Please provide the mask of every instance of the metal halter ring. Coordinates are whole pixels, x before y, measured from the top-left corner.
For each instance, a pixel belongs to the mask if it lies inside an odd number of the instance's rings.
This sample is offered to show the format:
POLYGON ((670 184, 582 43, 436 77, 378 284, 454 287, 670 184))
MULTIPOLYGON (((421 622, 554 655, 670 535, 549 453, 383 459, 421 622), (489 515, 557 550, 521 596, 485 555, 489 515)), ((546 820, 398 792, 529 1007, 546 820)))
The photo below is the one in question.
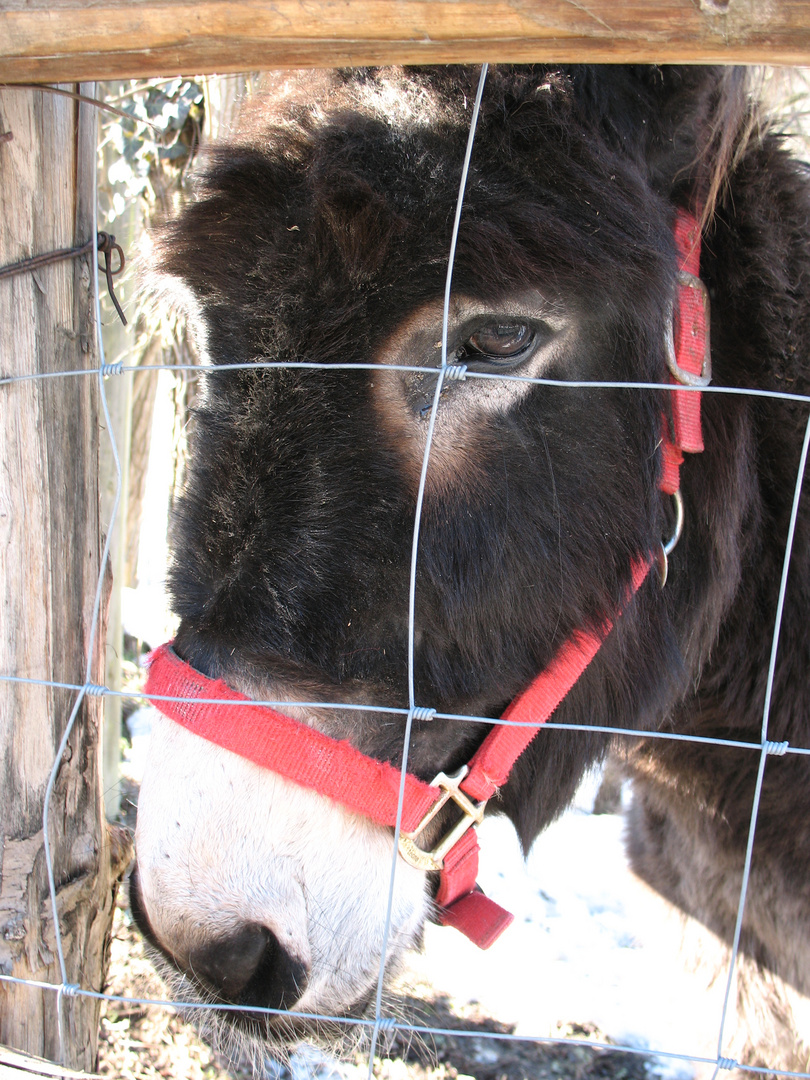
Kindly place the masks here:
POLYGON ((684 508, 683 501, 680 491, 672 493, 676 517, 673 533, 669 540, 661 543, 657 553, 656 561, 660 580, 661 588, 665 586, 668 575, 668 556, 675 548, 681 536, 684 522, 684 508))

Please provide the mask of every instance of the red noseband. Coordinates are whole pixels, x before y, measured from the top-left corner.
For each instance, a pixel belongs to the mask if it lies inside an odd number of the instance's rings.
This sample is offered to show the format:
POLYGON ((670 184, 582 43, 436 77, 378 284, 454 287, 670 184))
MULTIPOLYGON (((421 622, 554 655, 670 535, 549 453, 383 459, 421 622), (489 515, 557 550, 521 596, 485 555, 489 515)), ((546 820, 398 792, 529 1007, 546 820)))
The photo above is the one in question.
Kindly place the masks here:
MULTIPOLYGON (((589 665, 613 626, 607 621, 598 632, 576 632, 564 643, 547 668, 511 704, 470 761, 455 777, 439 774, 430 785, 409 773, 405 775, 399 846, 401 856, 416 868, 439 873, 438 920, 456 927, 483 949, 491 945, 514 917, 485 896, 477 886, 478 844, 474 826, 482 820, 485 804, 507 780, 516 761, 589 665), (462 814, 430 852, 417 844, 421 833, 441 809, 452 800, 462 814)), ((346 741, 339 741, 268 707, 256 705, 220 680, 211 680, 184 663, 167 644, 152 653, 145 691, 163 714, 204 739, 325 796, 385 827, 396 826, 402 775, 399 769, 363 754, 346 741)), ((704 287, 697 277, 700 243, 699 226, 694 216, 678 210, 674 234, 679 257, 678 300, 667 329, 667 352, 673 380, 684 385, 704 385, 709 379, 708 308, 704 287)), ((693 391, 674 391, 672 404, 673 433, 664 420, 662 491, 677 493, 682 452, 701 451, 700 394, 693 391)), ((649 563, 638 559, 632 566, 631 598, 648 575, 649 563)))

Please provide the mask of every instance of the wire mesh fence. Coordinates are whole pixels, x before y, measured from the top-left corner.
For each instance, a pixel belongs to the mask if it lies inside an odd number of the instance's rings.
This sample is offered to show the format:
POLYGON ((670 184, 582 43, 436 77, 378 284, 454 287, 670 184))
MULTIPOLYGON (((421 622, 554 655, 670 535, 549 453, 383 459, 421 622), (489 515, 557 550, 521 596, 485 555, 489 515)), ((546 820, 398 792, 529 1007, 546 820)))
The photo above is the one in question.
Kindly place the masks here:
MULTIPOLYGON (((122 473, 106 399, 105 380, 137 372, 186 371, 186 365, 148 365, 132 367, 120 362, 106 363, 100 335, 101 319, 97 278, 95 282, 96 324, 99 330, 100 367, 73 371, 32 374, 21 379, 98 378, 102 410, 119 479, 97 587, 85 682, 77 683, 34 680, 8 673, 0 673, 0 680, 59 688, 75 695, 45 796, 43 826, 56 944, 63 979, 57 984, 23 980, 28 985, 57 995, 61 1040, 68 1038, 63 1020, 71 997, 84 996, 112 1002, 175 1008, 190 1014, 245 1012, 283 1016, 333 1024, 367 1033, 368 1078, 373 1076, 374 1060, 381 1037, 397 1031, 426 1036, 483 1037, 479 1030, 444 1029, 402 1021, 386 1012, 384 993, 386 960, 398 856, 397 842, 399 838, 412 723, 425 703, 418 703, 415 692, 416 586, 423 504, 440 397, 446 382, 454 379, 515 381, 561 388, 573 394, 582 389, 646 390, 663 395, 682 388, 647 382, 576 381, 467 370, 448 356, 448 328, 456 242, 463 206, 467 172, 474 143, 478 110, 488 70, 483 66, 471 122, 449 253, 444 302, 440 364, 434 367, 395 365, 396 369, 435 374, 436 381, 419 478, 411 552, 408 618, 408 709, 330 701, 270 700, 245 703, 246 717, 252 707, 335 709, 389 713, 406 719, 398 810, 389 880, 388 910, 373 1008, 367 1016, 350 1018, 267 1008, 178 1000, 148 999, 100 993, 68 981, 49 843, 49 819, 53 809, 53 790, 62 758, 86 695, 141 698, 145 695, 96 684, 90 678, 110 537, 122 490, 122 473)), ((656 1048, 656 1057, 712 1067, 715 1075, 724 1070, 739 1069, 753 1074, 810 1077, 810 1072, 797 1072, 741 1064, 726 1055, 726 1029, 733 1002, 735 977, 764 773, 769 756, 810 756, 810 748, 769 739, 769 718, 780 639, 780 630, 810 437, 810 395, 708 385, 701 392, 718 395, 744 395, 808 406, 808 419, 796 477, 776 613, 759 743, 695 736, 669 731, 650 731, 548 721, 545 729, 588 732, 737 749, 758 756, 758 768, 736 924, 722 1010, 717 1026, 717 1053, 712 1057, 686 1052, 678 1053, 656 1048)), ((220 365, 218 371, 287 367, 308 370, 379 370, 393 365, 359 362, 337 363, 267 362, 220 365)), ((435 712, 440 719, 491 726, 511 722, 490 717, 435 712)), ((561 1041, 546 1035, 531 1036, 492 1032, 484 1037, 505 1041, 529 1041, 544 1044, 561 1041)), ((611 1043, 609 1049, 645 1057, 649 1052, 636 1046, 611 1043)), ((607 1049, 608 1045, 598 1040, 580 1039, 581 1045, 607 1049)), ((0 973, 0 980, 11 983, 21 981, 0 973)), ((0 379, 1 387, 19 379, 0 379)))

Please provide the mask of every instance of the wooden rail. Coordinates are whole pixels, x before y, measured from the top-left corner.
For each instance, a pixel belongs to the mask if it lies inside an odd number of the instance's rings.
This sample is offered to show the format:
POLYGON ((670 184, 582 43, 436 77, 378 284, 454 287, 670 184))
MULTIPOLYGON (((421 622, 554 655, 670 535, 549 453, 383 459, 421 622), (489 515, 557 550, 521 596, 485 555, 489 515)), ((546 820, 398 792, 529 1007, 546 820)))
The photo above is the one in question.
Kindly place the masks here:
POLYGON ((798 65, 810 62, 810 4, 805 0, 193 0, 0 0, 0 81, 67 81, 254 70, 276 67, 403 63, 572 61, 611 62, 761 62, 798 65))
POLYGON ((64 1068, 46 1060, 0 1046, 0 1080, 31 1080, 45 1078, 52 1080, 101 1080, 100 1076, 94 1073, 80 1072, 64 1068))

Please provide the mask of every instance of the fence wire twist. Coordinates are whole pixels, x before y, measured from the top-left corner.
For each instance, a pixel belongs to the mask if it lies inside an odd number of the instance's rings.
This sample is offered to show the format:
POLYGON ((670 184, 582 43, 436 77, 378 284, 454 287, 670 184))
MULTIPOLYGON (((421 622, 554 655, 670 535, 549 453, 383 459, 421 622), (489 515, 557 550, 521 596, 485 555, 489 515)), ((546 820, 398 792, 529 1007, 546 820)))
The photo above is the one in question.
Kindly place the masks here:
MULTIPOLYGON (((173 1008, 187 1013, 244 1012, 322 1022, 369 1030, 368 1077, 372 1080, 375 1051, 380 1031, 482 1038, 549 1045, 569 1041, 563 1037, 441 1028, 410 1023, 383 1014, 382 999, 397 861, 397 842, 400 830, 412 721, 429 716, 467 723, 496 724, 512 722, 480 716, 447 713, 416 704, 414 689, 415 592, 422 507, 439 398, 445 381, 471 379, 510 380, 570 389, 616 389, 690 392, 682 386, 630 381, 573 381, 468 371, 464 365, 448 364, 447 351, 450 300, 455 251, 467 177, 487 68, 482 68, 472 114, 453 227, 444 298, 440 367, 374 363, 252 362, 217 365, 218 371, 292 367, 298 369, 360 370, 395 369, 437 375, 418 488, 411 555, 408 620, 408 709, 318 701, 256 700, 233 703, 245 708, 291 706, 385 713, 407 717, 383 945, 381 953, 373 1017, 352 1018, 262 1007, 121 996, 85 989, 68 981, 58 910, 49 833, 50 803, 63 755, 86 695, 180 701, 187 699, 115 690, 91 682, 92 661, 99 625, 101 599, 112 533, 118 514, 122 490, 122 469, 105 393, 105 378, 134 372, 200 370, 197 365, 131 365, 106 363, 102 338, 98 272, 92 275, 100 367, 0 378, 0 386, 18 382, 77 376, 98 378, 101 404, 116 472, 116 490, 102 555, 87 649, 85 682, 80 684, 0 674, 0 681, 69 690, 77 692, 51 770, 44 798, 43 827, 46 864, 61 983, 51 983, 0 974, 0 981, 56 993, 60 1045, 63 1059, 67 1059, 64 1009, 68 1000, 81 996, 114 1003, 173 1008)), ((810 417, 809 413, 797 472, 777 604, 759 743, 665 732, 547 721, 542 730, 581 731, 745 749, 760 755, 733 941, 722 1010, 718 1023, 717 1053, 714 1057, 577 1038, 577 1045, 595 1049, 714 1066, 713 1080, 722 1072, 737 1069, 756 1075, 775 1075, 810 1080, 810 1073, 741 1064, 723 1053, 725 1031, 730 1012, 765 764, 769 756, 810 755, 810 749, 768 740, 768 727, 782 617, 802 486, 810 443, 810 417)), ((810 405, 810 395, 708 385, 701 393, 744 395, 810 405)), ((196 698, 196 703, 224 703, 217 699, 196 698)), ((94 234, 97 230, 97 200, 94 196, 94 234)))

